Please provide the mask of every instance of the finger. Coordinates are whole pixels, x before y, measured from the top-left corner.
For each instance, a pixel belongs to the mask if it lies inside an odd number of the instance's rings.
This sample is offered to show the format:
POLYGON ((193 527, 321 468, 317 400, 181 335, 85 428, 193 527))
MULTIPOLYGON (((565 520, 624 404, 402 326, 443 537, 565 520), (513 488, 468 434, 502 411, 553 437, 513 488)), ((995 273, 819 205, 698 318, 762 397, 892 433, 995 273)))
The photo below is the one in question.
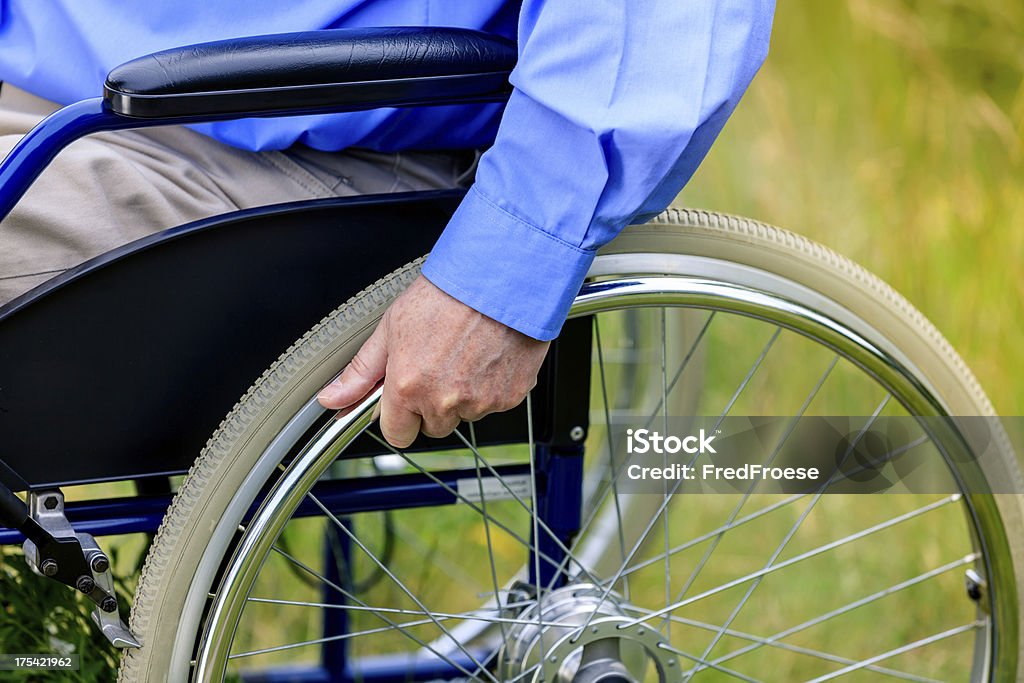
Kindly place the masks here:
POLYGON ((385 383, 385 389, 380 406, 380 426, 381 432, 386 441, 396 448, 401 449, 408 447, 415 439, 420 431, 422 420, 421 416, 397 403, 389 394, 387 383, 385 383))
POLYGON ((317 398, 324 407, 330 409, 341 409, 356 403, 370 394, 384 376, 388 357, 383 322, 363 345, 339 377, 321 391, 317 398))
POLYGON ((428 418, 423 418, 421 430, 426 436, 434 438, 443 438, 454 432, 461 420, 456 416, 446 416, 432 416, 428 418))

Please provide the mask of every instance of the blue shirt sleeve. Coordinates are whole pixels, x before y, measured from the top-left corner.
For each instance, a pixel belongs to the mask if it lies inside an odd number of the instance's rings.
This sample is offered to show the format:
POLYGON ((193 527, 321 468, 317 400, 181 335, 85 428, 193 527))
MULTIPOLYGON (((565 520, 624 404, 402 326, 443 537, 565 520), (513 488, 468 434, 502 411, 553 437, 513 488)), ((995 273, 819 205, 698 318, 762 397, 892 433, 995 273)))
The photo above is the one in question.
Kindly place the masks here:
POLYGON ((514 88, 493 145, 481 158, 476 180, 425 263, 423 273, 435 285, 476 310, 533 338, 547 340, 556 337, 599 247, 612 240, 626 225, 649 220, 670 203, 696 169, 766 56, 774 4, 772 0, 644 0, 640 3, 603 0, 524 0, 519 21, 519 60, 511 79, 514 88))

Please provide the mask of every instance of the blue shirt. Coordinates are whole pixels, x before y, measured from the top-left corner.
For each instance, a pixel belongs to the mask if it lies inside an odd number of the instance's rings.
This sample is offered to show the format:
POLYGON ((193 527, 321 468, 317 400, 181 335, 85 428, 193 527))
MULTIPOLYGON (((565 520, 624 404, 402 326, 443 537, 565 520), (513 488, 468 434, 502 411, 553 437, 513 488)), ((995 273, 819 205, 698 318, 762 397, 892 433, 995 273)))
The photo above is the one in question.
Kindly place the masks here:
POLYGON ((213 0, 0 0, 0 79, 61 104, 98 95, 107 72, 117 64, 148 53, 180 45, 241 36, 336 27, 433 25, 477 28, 518 39, 519 60, 511 79, 514 91, 503 111, 500 105, 452 106, 204 124, 196 128, 222 141, 250 150, 283 149, 299 142, 325 151, 357 146, 383 150, 490 147, 482 157, 475 182, 425 263, 423 274, 444 291, 486 315, 540 340, 555 337, 597 251, 628 224, 645 221, 666 207, 693 174, 767 54, 774 0, 415 0, 249 0, 244 3, 213 0))

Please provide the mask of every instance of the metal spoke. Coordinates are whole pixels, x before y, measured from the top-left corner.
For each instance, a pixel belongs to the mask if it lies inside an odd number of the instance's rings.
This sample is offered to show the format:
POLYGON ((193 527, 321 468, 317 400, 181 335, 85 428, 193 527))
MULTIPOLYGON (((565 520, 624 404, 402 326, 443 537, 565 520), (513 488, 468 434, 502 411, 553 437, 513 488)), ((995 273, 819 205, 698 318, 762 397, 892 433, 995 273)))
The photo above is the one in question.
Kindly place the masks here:
MULTIPOLYGON (((723 532, 744 525, 776 510, 787 506, 812 494, 812 490, 801 493, 795 494, 781 501, 776 502, 738 519, 733 524, 722 526, 698 536, 673 548, 670 552, 676 554, 699 544, 723 532)), ((880 460, 870 465, 860 465, 846 473, 845 478, 864 472, 876 466, 878 462, 887 462, 904 453, 928 441, 928 436, 922 436, 900 447, 894 449, 880 460)), ((662 561, 661 554, 632 565, 622 576, 627 576, 662 561)), ((830 482, 834 484, 843 479, 830 482)), ((604 580, 603 585, 608 582, 604 580)))
MULTIPOLYGON (((255 598, 251 597, 246 600, 250 602, 289 606, 293 606, 361 612, 397 614, 421 617, 432 615, 440 621, 452 620, 475 621, 521 625, 536 625, 537 621, 495 616, 488 616, 497 610, 482 608, 459 613, 440 612, 436 611, 426 612, 418 610, 361 605, 338 604, 304 601, 296 601, 266 598, 255 598)), ((434 622, 428 619, 426 621, 408 622, 398 622, 397 626, 406 627, 417 625, 428 625, 434 622)), ((563 627, 569 625, 569 622, 545 621, 542 625, 546 627, 563 627)), ((345 635, 350 638, 377 632, 377 630, 362 632, 350 632, 345 635)), ((534 603, 525 601, 508 605, 512 607, 525 607, 534 603)), ((346 591, 346 596, 352 595, 346 591)))
POLYGON ((822 545, 786 560, 766 567, 733 580, 655 611, 626 623, 624 627, 632 626, 712 596, 755 579, 774 573, 803 561, 838 548, 950 504, 958 502, 963 498, 960 493, 949 496, 837 540, 822 545))
POLYGON ((739 680, 747 681, 749 683, 762 683, 762 681, 750 677, 730 669, 708 662, 701 658, 678 649, 666 643, 659 643, 658 647, 690 660, 707 666, 739 680))
MULTIPOLYGON (((766 646, 839 664, 854 664, 856 660, 813 649, 781 642, 772 642, 766 638, 729 628, 724 632, 729 636, 744 640, 752 641, 758 646, 766 646)), ((893 669, 869 664, 866 669, 893 677, 923 683, 941 683, 932 679, 893 669)), ((673 616, 672 621, 707 631, 717 632, 721 627, 717 625, 677 616, 673 616)), ((705 664, 699 664, 685 674, 692 675, 713 667, 705 664)), ((724 660, 720 658, 708 663, 716 666, 724 660)))
MULTIPOLYGON (((475 512, 482 514, 482 510, 465 496, 414 461, 405 453, 396 449, 383 439, 372 432, 367 431, 366 435, 402 458, 417 471, 426 476, 475 512)), ((528 550, 533 549, 533 545, 527 540, 496 518, 490 516, 490 522, 502 530, 528 550)), ((542 559, 555 565, 555 560, 544 553, 540 553, 542 559)))
MULTIPOLYGON (((392 628, 438 657, 443 661, 470 678, 474 678, 474 674, 469 671, 405 629, 402 625, 397 624, 384 615, 379 614, 375 615, 392 628)), ((353 595, 283 550, 274 545, 271 549, 276 552, 329 587, 337 591, 343 596, 363 606, 368 606, 365 602, 353 595)), ((232 659, 253 655, 255 653, 241 653, 228 656, 232 659)), ((341 635, 319 640, 322 642, 329 642, 333 639, 339 639, 341 635)), ((267 651, 278 651, 283 646, 276 648, 267 651)))
MULTIPOLYGON (((669 554, 670 544, 670 533, 668 507, 669 487, 667 480, 662 480, 663 494, 663 505, 666 511, 662 516, 663 523, 664 567, 664 595, 666 604, 671 603, 671 558, 669 554)), ((667 335, 666 310, 663 306, 660 310, 661 336, 661 369, 662 393, 663 434, 670 434, 668 408, 667 349, 667 335)), ((671 640, 671 611, 665 615, 662 626, 667 638, 671 640)), ((663 454, 663 467, 668 468, 668 453, 666 450, 663 454)))
MULTIPOLYGON (((345 535, 370 558, 379 569, 393 581, 398 588, 429 616, 430 612, 414 593, 368 548, 362 543, 356 535, 343 524, 337 518, 316 496, 310 492, 306 494, 324 513, 336 526, 345 535)), ((496 677, 484 668, 483 664, 478 661, 438 620, 432 619, 434 623, 469 660, 494 683, 499 683, 496 677)))
MULTIPOLYGON (((700 330, 696 336, 690 348, 677 368, 668 384, 668 391, 669 393, 674 389, 700 344, 716 315, 717 311, 711 311, 700 330)), ((645 422, 645 427, 649 427, 662 407, 662 404, 657 404, 652 411, 652 416, 646 424, 645 422)))
MULTIPOLYGON (((611 421, 602 343, 598 318, 594 317, 593 321, 596 345, 601 391, 603 403, 609 459, 609 471, 615 473, 615 453, 614 442, 611 432, 611 421)), ((623 520, 619 495, 617 477, 611 477, 612 489, 611 494, 613 499, 617 522, 617 533, 621 560, 625 561, 626 552, 623 520)), ((629 582, 627 578, 624 582, 624 596, 629 601, 631 595, 629 582)), ((558 571, 553 575, 557 577, 564 568, 560 566, 558 571)), ((553 587, 549 586, 549 590, 553 587)))
MULTIPOLYGON (((481 474, 479 457, 475 455, 476 449, 476 438, 474 425, 470 421, 469 426, 470 435, 474 450, 475 469, 483 519, 492 584, 495 592, 496 604, 501 605, 497 601, 497 596, 500 588, 498 583, 493 546, 486 504, 486 497, 481 474)), ((498 622, 502 637, 502 643, 507 642, 507 635, 505 626, 503 622, 498 622)))
MULTIPOLYGON (((726 532, 734 521, 759 484, 759 480, 754 480, 733 509, 726 523, 726 529, 717 534, 681 589, 675 599, 678 600, 683 598, 695 582, 724 537, 726 532)), ((839 356, 835 355, 808 395, 801 404, 800 407, 766 460, 765 467, 772 464, 798 425, 800 420, 821 389, 839 361, 839 356)), ((670 597, 665 603, 672 602, 670 597)))
POLYGON ((477 576, 465 570, 458 564, 452 563, 442 555, 432 554, 429 547, 414 533, 408 533, 401 522, 395 521, 393 525, 393 531, 397 537, 411 549, 423 558, 428 560, 437 568, 443 571, 453 580, 472 584, 482 589, 484 586, 477 576))
MULTIPOLYGON (((466 447, 470 449, 483 465, 490 472, 509 495, 514 500, 528 513, 532 516, 534 525, 545 532, 548 536, 571 561, 576 559, 572 552, 544 522, 534 512, 533 505, 527 505, 522 499, 479 451, 473 447, 460 430, 456 429, 453 433, 466 447)), ((533 495, 536 496, 536 481, 532 453, 534 447, 532 433, 529 438, 530 458, 531 467, 530 472, 533 495)), ((599 580, 578 562, 576 562, 588 579, 596 584, 599 580)), ((539 536, 535 535, 534 545, 539 549, 539 536)), ((553 565, 556 565, 555 561, 549 558, 544 558, 553 565)), ((532 419, 528 419, 530 429, 532 430, 532 419)), ((528 407, 530 403, 530 393, 527 397, 528 407)), ((536 558, 538 562, 540 558, 536 558)))
MULTIPOLYGON (((877 407, 870 418, 850 443, 839 463, 836 470, 812 498, 805 509, 791 527, 776 548, 765 565, 765 569, 771 568, 806 520, 828 488, 860 441, 888 403, 891 398, 891 394, 887 394, 877 407)), ((719 632, 706 647, 702 656, 707 658, 724 634, 724 629, 731 625, 763 580, 763 575, 753 580, 738 604, 732 611, 719 632)), ((687 681, 693 676, 691 674, 683 680, 687 681)))
MULTIPOLYGON (((704 533, 670 549, 670 555, 675 555, 727 531, 737 528, 800 500, 811 494, 805 493, 803 494, 795 494, 785 499, 778 501, 738 519, 733 522, 704 533)), ((628 567, 629 568, 622 574, 623 578, 662 561, 660 554, 628 567)))
POLYGON ((863 606, 924 582, 950 571, 975 562, 981 556, 972 553, 959 560, 951 562, 934 569, 893 585, 796 625, 766 637, 753 645, 746 646, 723 656, 713 661, 719 663, 733 659, 760 648, 765 645, 773 646, 782 645, 778 641, 832 619, 853 611, 863 606))
POLYGON ((856 663, 839 670, 811 680, 806 683, 820 683, 824 681, 831 680, 876 663, 914 650, 984 626, 984 622, 976 621, 941 632, 888 651, 856 663))
MULTIPOLYGON (((628 454, 623 460, 616 471, 612 472, 610 481, 605 483, 602 489, 597 495, 598 501, 592 508, 577 534, 577 539, 584 538, 592 525, 609 494, 627 468, 632 458, 632 454, 628 454)), ((677 370, 672 381, 669 385, 670 390, 682 375, 694 355, 711 324, 716 312, 712 310, 677 370)), ((565 570, 569 561, 568 554, 556 571, 555 576, 557 576, 565 570)), ((611 442, 611 426, 610 417, 606 417, 606 429, 608 433, 609 442, 611 442)), ((651 425, 653 417, 648 421, 647 426, 651 425)))
MULTIPOLYGON (((540 661, 544 661, 547 655, 547 650, 545 646, 545 632, 542 625, 544 608, 543 595, 544 590, 541 584, 540 557, 539 515, 536 509, 538 494, 536 486, 535 455, 536 455, 533 431, 532 408, 532 391, 527 393, 526 404, 528 443, 528 455, 530 468, 531 488, 532 496, 529 510, 533 523, 532 533, 534 541, 533 557, 537 604, 537 618, 540 654, 540 661)), ((549 531, 552 538, 557 542, 557 536, 549 531)), ((474 448, 474 453, 478 452, 474 448)))
MULTIPOLYGON (((599 606, 605 602, 633 558, 642 546, 657 522, 659 516, 665 514, 670 498, 666 497, 630 551, 627 558, 614 577, 608 584, 599 600, 599 606)), ((741 383, 734 393, 721 414, 717 419, 712 431, 718 428, 756 372, 781 333, 781 327, 776 327, 773 333, 741 383)), ((579 631, 584 632, 597 612, 596 610, 588 618, 579 631)), ((669 495, 674 495, 684 480, 680 479, 673 487, 669 495)), ((688 466, 693 466, 700 454, 696 453, 688 466)), ((656 616, 673 611, 671 606, 656 616)))
POLYGON ((517 683, 522 680, 528 677, 541 668, 541 664, 538 663, 531 666, 516 676, 512 678, 504 683, 517 683))

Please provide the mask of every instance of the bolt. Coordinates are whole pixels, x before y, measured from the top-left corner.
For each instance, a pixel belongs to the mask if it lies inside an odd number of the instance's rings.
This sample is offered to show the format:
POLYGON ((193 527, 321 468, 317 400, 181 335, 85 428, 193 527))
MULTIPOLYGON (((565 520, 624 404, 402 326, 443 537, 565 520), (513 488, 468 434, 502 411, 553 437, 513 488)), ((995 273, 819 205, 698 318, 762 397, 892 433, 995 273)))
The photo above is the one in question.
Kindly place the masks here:
POLYGON ((641 627, 637 629, 637 635, 640 636, 644 635, 645 631, 644 628, 641 627))
POLYGON ((112 596, 107 596, 101 601, 100 606, 101 610, 107 613, 112 613, 117 611, 118 607, 116 599, 112 596))
POLYGON ((48 510, 52 510, 56 509, 59 503, 59 500, 57 496, 50 496, 45 499, 44 503, 44 507, 48 510))
POLYGON ((670 659, 670 660, 667 661, 667 666, 671 667, 675 665, 675 661, 670 659))
POLYGON ((593 632, 591 633, 597 634, 599 631, 599 627, 597 626, 593 626, 591 630, 593 632))
POLYGON ((107 571, 110 566, 109 560, 104 554, 100 554, 93 557, 91 561, 90 566, 93 572, 101 574, 107 571))
POLYGON ((552 655, 549 657, 549 661, 552 663, 556 663, 558 660, 556 655, 552 655))
POLYGON ((569 435, 572 440, 576 442, 582 441, 585 436, 585 429, 581 426, 574 426, 570 431, 569 435))
POLYGON ((973 601, 978 602, 983 598, 984 581, 978 573, 972 569, 968 569, 965 578, 965 586, 968 597, 973 601))
POLYGON ((45 559, 39 568, 42 574, 48 577, 53 577, 58 573, 59 569, 57 562, 52 559, 45 559))
POLYGON ((91 577, 83 575, 76 580, 76 588, 81 592, 87 594, 91 593, 95 587, 95 582, 91 577))

